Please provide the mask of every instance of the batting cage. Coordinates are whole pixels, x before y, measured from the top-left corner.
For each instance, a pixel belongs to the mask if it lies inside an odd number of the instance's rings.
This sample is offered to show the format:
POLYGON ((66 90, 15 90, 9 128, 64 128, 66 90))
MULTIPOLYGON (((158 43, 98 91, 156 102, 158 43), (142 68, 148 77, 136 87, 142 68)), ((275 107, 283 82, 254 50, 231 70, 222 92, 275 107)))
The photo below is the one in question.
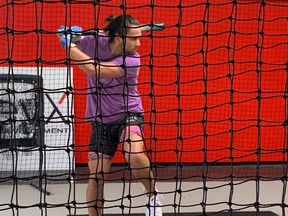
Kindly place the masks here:
POLYGON ((288 174, 288 0, 71 0, 7 0, 0 2, 0 186, 0 216, 64 216, 117 216, 124 215, 169 216, 175 215, 186 216, 214 215, 219 216, 284 216, 288 214, 287 182, 288 174))

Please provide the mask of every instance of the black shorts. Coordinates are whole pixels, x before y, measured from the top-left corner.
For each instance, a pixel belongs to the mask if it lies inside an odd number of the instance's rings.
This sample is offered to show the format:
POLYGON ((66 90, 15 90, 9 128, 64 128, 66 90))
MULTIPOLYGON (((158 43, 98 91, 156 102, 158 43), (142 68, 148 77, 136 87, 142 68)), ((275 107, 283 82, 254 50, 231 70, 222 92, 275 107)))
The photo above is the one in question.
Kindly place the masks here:
POLYGON ((90 140, 89 151, 90 152, 100 153, 100 154, 113 157, 117 149, 118 143, 122 141, 120 140, 123 130, 127 128, 127 126, 137 126, 139 127, 141 131, 141 136, 143 133, 143 129, 144 117, 142 113, 132 113, 128 115, 128 114, 124 117, 112 122, 108 123, 102 123, 96 122, 92 123, 92 131, 90 140))

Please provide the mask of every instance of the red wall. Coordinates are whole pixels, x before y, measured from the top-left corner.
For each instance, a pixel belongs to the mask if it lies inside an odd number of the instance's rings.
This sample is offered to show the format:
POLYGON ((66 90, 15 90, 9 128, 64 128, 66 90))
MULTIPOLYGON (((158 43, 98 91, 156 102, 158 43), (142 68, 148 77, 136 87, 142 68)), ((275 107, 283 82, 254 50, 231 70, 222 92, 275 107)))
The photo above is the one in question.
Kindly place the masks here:
MULTIPOLYGON (((201 162, 205 159, 209 161, 228 162, 232 156, 234 161, 241 162, 255 161, 259 157, 261 161, 278 161, 287 160, 287 153, 282 151, 287 148, 287 88, 285 98, 283 93, 287 87, 287 23, 288 5, 287 1, 267 0, 265 6, 255 1, 243 0, 234 5, 228 0, 211 0, 209 7, 204 0, 182 1, 181 8, 177 0, 155 1, 153 11, 149 0, 126 0, 126 13, 132 14, 144 23, 154 21, 165 22, 166 27, 165 31, 154 33, 153 38, 147 34, 143 35, 141 47, 139 51, 142 56, 142 63, 139 86, 146 112, 146 119, 145 133, 147 148, 152 149, 153 159, 158 162, 201 162), (255 153, 257 148, 261 148, 261 156, 255 153), (149 67, 152 53, 153 68, 149 67), (178 23, 182 28, 177 28, 178 23)), ((60 25, 78 25, 86 29, 92 28, 95 20, 102 28, 104 18, 112 13, 121 14, 121 0, 115 0, 112 2, 104 2, 96 6, 79 1, 71 5, 51 1, 46 3, 23 1, 14 4, 0 3, 0 66, 7 66, 7 59, 13 59, 13 66, 37 66, 36 59, 41 59, 40 67, 64 67, 65 53, 60 47, 55 32, 60 25), (16 31, 8 33, 7 27, 16 31)), ((85 109, 86 77, 78 68, 74 66, 75 118, 75 127, 76 163, 86 163, 86 153, 89 140, 90 126, 84 120, 85 109)), ((120 153, 116 157, 115 162, 123 162, 120 153)))

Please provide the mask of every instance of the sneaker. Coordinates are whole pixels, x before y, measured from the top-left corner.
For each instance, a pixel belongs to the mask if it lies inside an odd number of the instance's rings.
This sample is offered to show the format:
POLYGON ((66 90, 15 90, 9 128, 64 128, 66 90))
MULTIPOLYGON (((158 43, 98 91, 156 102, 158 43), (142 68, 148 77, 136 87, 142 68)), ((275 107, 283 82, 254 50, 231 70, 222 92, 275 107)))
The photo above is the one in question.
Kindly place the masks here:
POLYGON ((162 209, 160 199, 161 198, 159 194, 151 196, 149 200, 147 198, 148 203, 147 204, 146 214, 144 215, 149 216, 162 216, 162 209))

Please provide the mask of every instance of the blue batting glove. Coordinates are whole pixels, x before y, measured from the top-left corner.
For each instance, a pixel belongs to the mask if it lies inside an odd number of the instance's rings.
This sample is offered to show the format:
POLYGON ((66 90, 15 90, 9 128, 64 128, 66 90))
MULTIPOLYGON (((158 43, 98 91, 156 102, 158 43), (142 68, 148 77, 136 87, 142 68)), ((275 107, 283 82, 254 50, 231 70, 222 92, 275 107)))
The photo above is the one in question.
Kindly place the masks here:
POLYGON ((77 26, 73 26, 71 27, 72 35, 72 42, 75 43, 76 43, 82 39, 83 39, 84 36, 82 34, 83 29, 81 27, 77 26))
POLYGON ((72 32, 76 34, 78 33, 82 33, 83 29, 81 27, 77 26, 72 26, 71 29, 72 32))
POLYGON ((71 33, 68 27, 64 26, 62 26, 56 31, 58 32, 57 35, 60 41, 61 46, 63 47, 70 46, 71 42, 71 33))

